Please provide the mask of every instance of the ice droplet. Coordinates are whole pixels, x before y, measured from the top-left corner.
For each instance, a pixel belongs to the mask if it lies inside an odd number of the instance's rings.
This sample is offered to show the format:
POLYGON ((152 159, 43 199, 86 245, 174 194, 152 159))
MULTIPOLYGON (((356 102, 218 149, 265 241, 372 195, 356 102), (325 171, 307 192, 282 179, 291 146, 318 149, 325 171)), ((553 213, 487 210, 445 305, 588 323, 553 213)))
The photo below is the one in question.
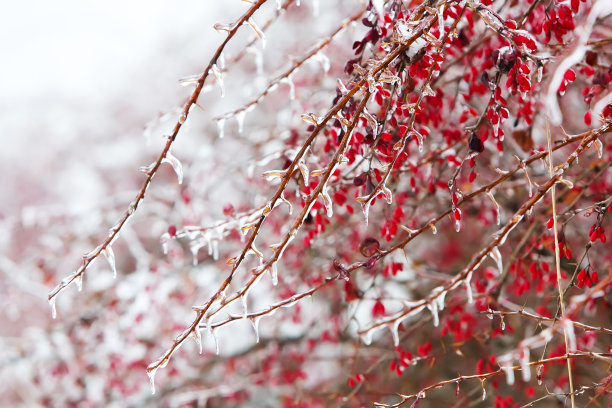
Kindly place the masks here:
POLYGON ((224 132, 225 118, 222 117, 217 119, 216 118, 219 137, 221 140, 224 136, 224 132))
POLYGON ((56 298, 55 296, 49 299, 49 303, 51 307, 51 314, 53 319, 56 319, 57 315, 56 306, 56 298))
POLYGON ((399 318, 398 318, 389 326, 393 339, 394 346, 397 347, 399 344, 399 327, 402 322, 403 321, 399 318))
POLYGON ((367 227, 368 224, 369 212, 371 204, 371 201, 366 201, 361 203, 362 207, 362 211, 364 215, 365 219, 365 223, 367 227))
POLYGON ((162 160, 162 163, 169 163, 173 168, 177 176, 178 182, 178 184, 182 184, 183 178, 183 171, 181 162, 174 156, 172 154, 169 150, 165 156, 162 160))
POLYGON ((219 69, 216 64, 213 64, 213 65, 211 69, 213 73, 220 88, 221 93, 221 97, 222 99, 225 95, 225 89, 223 79, 223 74, 219 69))
POLYGON ((117 274, 115 262, 115 258, 114 253, 111 246, 110 245, 108 246, 102 250, 102 252, 106 259, 113 273, 113 278, 116 278, 117 274))
POLYGON ((456 232, 460 232, 461 228, 461 221, 459 220, 455 220, 455 230, 456 232))
POLYGON ((166 255, 168 254, 169 244, 171 237, 169 233, 165 232, 160 237, 160 243, 162 247, 163 254, 166 255))
POLYGON ((430 227, 432 231, 433 235, 437 235, 437 228, 436 226, 433 222, 429 224, 430 227))
POLYGON ((241 134, 243 133, 244 122, 246 114, 246 110, 242 110, 237 113, 236 113, 235 117, 237 122, 238 128, 238 133, 241 134))
POLYGON ((277 10, 281 10, 282 4, 282 0, 276 0, 276 8, 277 10))

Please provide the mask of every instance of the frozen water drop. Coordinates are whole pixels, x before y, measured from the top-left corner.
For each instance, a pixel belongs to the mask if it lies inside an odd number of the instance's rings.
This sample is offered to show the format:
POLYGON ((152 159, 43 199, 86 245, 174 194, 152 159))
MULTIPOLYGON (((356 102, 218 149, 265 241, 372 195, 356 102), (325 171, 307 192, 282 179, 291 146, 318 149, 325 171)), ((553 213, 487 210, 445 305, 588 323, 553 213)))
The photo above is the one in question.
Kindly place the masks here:
POLYGON ((170 164, 173 168, 177 176, 178 182, 178 184, 182 184, 183 178, 183 170, 181 162, 169 151, 168 151, 163 159, 162 158, 162 163, 166 163, 170 164))
POLYGON ((455 220, 455 230, 456 232, 460 232, 461 228, 461 221, 459 220, 455 220))
POLYGON ((276 8, 277 10, 281 10, 282 4, 282 0, 276 0, 276 8))
POLYGON ((487 191, 486 193, 492 202, 495 208, 496 212, 496 217, 497 225, 499 225, 501 224, 501 220, 500 207, 491 191, 487 191))
POLYGON ((437 235, 437 228, 435 224, 434 223, 430 223, 429 225, 432 231, 433 235, 437 235))
POLYGON ((112 247, 108 246, 102 250, 102 252, 106 259, 113 273, 113 278, 116 278, 117 274, 115 262, 115 258, 114 253, 112 249, 112 247))
POLYGON ((529 355, 529 349, 525 346, 521 351, 521 356, 520 361, 523 381, 527 383, 531 380, 531 373, 529 364, 530 360, 529 355))

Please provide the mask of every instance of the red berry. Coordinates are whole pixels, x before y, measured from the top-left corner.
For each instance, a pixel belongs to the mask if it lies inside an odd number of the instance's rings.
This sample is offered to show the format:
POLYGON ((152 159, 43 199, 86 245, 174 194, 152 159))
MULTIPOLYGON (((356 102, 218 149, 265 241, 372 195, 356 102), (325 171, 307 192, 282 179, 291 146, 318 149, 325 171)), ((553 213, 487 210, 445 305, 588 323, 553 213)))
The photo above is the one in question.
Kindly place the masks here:
POLYGON ((554 225, 554 220, 552 217, 547 221, 546 225, 547 229, 552 229, 554 225))

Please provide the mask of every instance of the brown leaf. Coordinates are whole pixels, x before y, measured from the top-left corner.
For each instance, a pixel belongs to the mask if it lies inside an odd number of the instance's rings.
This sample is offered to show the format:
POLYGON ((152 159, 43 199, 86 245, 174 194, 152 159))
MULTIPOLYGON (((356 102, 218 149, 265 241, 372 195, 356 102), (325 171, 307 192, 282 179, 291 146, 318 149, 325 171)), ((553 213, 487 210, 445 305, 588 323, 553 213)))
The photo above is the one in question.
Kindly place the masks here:
POLYGON ((513 138, 519 146, 524 152, 530 152, 534 147, 534 143, 531 135, 531 131, 528 127, 527 129, 523 129, 517 130, 512 133, 513 138))

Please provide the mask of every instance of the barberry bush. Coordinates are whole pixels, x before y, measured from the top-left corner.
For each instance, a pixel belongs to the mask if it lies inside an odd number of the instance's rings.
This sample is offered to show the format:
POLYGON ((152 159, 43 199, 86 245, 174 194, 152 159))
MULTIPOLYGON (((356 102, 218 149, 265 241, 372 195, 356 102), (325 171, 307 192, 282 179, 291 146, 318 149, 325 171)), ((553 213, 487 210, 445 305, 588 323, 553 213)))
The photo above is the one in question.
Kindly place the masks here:
POLYGON ((220 44, 198 74, 180 79, 188 94, 183 104, 147 125, 151 140, 160 142, 156 153, 131 146, 133 157, 145 164, 137 175, 124 160, 105 173, 112 183, 135 190, 130 199, 117 194, 83 219, 57 217, 27 224, 21 231, 39 231, 48 251, 37 256, 40 282, 53 288, 48 296, 55 322, 48 330, 29 334, 39 340, 11 346, 12 354, 5 365, 20 375, 8 379, 11 401, 56 406, 277 406, 281 407, 360 406, 612 406, 612 274, 610 243, 606 239, 612 207, 612 129, 612 2, 605 0, 373 0, 369 1, 255 0, 246 2, 235 21, 216 24, 220 44), (77 268, 68 275, 59 266, 77 268), (77 257, 88 246, 80 266, 77 257))

